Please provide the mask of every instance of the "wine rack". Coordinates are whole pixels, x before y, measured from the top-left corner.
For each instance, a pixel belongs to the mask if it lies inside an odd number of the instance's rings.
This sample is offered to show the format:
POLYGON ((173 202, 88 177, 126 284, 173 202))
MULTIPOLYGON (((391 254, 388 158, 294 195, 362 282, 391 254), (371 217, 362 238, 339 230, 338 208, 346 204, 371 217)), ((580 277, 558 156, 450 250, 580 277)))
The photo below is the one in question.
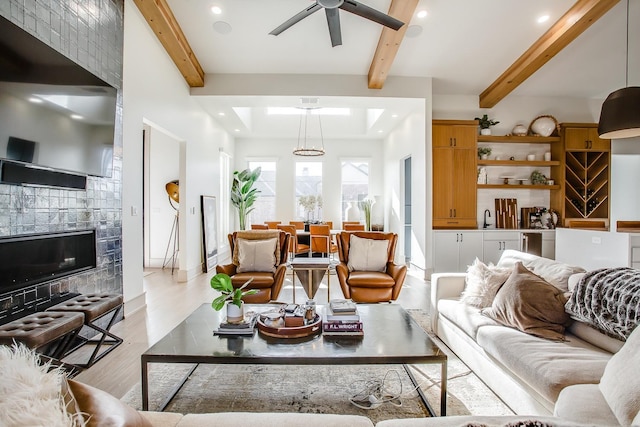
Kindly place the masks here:
POLYGON ((566 151, 565 188, 565 212, 566 218, 578 218, 582 219, 593 218, 608 218, 609 208, 609 152, 595 151, 566 151))

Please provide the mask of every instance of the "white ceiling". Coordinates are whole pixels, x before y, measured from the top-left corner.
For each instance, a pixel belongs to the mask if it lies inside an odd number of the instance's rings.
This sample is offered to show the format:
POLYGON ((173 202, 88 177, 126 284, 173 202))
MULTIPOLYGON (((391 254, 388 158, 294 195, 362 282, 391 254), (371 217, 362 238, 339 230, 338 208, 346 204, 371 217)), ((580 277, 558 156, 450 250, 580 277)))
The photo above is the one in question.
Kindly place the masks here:
MULTIPOLYGON (((323 10, 312 14, 278 36, 268 35, 270 31, 311 4, 310 0, 167 0, 205 73, 345 74, 366 76, 381 32, 382 26, 340 9, 343 45, 332 49, 323 10), (214 29, 215 22, 229 23, 230 32, 223 34, 214 29), (221 15, 214 15, 210 9, 214 4, 222 9, 221 15)), ((417 10, 427 10, 428 16, 422 19, 416 17, 408 24, 420 33, 414 37, 405 37, 390 71, 391 76, 432 77, 434 94, 479 95, 558 19, 574 4, 576 0, 420 0, 417 10), (536 19, 545 13, 551 17, 545 24, 539 24, 536 19)), ((625 84, 625 26, 626 2, 622 1, 513 92, 511 96, 559 96, 603 99, 609 93, 625 84)), ((284 133, 291 136, 291 125, 297 131, 298 118, 287 116, 279 117, 263 115, 267 105, 300 105, 298 97, 232 98, 212 98, 200 100, 213 115, 223 110, 226 116, 217 118, 230 131, 244 137, 280 137, 284 133), (250 108, 251 123, 235 113, 230 107, 250 108)), ((400 114, 400 120, 416 106, 392 100, 367 99, 365 105, 356 105, 354 99, 336 98, 321 98, 321 106, 349 106, 357 120, 333 124, 323 118, 324 133, 341 137, 383 137, 393 126, 392 114, 400 114), (386 109, 377 126, 363 126, 362 118, 371 106, 386 109)), ((631 0, 631 15, 629 84, 640 84, 640 19, 640 0, 631 0)), ((386 13, 391 0, 359 0, 367 5, 386 13)))

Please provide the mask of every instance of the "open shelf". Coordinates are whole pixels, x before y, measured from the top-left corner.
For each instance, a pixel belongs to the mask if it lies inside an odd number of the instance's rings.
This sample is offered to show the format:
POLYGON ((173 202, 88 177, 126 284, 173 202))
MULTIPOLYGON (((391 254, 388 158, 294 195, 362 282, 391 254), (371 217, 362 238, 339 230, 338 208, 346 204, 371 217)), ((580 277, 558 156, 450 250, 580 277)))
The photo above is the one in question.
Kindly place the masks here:
POLYGON ((520 189, 535 190, 557 190, 561 187, 557 184, 551 185, 543 185, 521 184, 477 184, 477 189, 511 189, 516 190, 520 189))
POLYGON ((560 137, 550 136, 552 137, 530 136, 509 136, 483 135, 479 135, 476 140, 480 143, 537 143, 546 144, 560 142, 560 137))
POLYGON ((515 166, 542 167, 559 166, 561 162, 557 161, 538 161, 516 160, 481 160, 477 160, 477 165, 482 166, 515 166))

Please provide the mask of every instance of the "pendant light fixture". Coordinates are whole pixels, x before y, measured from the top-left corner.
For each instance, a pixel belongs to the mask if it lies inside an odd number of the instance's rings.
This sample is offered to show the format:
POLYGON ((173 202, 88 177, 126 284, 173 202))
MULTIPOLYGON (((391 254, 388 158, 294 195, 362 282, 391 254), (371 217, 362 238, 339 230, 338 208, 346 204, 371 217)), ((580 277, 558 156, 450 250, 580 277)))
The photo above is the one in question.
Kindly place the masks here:
POLYGON ((629 61, 629 0, 627 0, 626 19, 626 58, 625 81, 625 88, 619 89, 611 93, 606 99, 602 106, 598 128, 598 133, 601 138, 608 139, 630 138, 640 136, 640 87, 636 86, 628 87, 629 61))
POLYGON ((321 156, 325 154, 322 127, 319 111, 314 115, 317 117, 318 131, 319 132, 317 136, 313 135, 310 130, 311 125, 314 120, 311 118, 313 110, 319 110, 321 107, 299 107, 303 112, 300 117, 297 146, 293 151, 294 155, 310 157, 311 156, 321 156), (317 140, 317 145, 313 143, 317 140))

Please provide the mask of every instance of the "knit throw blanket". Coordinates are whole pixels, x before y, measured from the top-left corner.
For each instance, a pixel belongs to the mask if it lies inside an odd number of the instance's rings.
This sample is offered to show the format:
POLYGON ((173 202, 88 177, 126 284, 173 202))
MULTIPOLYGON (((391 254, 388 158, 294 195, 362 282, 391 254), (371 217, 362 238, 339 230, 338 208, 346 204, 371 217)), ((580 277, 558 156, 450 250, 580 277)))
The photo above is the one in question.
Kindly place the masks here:
POLYGON ((640 270, 622 267, 596 270, 586 273, 576 286, 571 296, 565 306, 565 310, 574 318, 587 323, 606 334, 619 339, 626 340, 635 327, 640 321, 640 270))

